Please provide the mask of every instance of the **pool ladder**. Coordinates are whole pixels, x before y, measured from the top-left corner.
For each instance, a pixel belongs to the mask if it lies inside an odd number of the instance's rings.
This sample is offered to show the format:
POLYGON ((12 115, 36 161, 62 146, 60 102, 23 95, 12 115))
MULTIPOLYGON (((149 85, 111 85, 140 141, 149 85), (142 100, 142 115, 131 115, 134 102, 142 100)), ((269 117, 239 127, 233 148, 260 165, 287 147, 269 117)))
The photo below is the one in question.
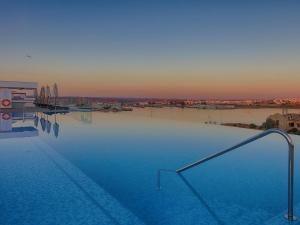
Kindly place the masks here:
POLYGON ((293 210, 294 188, 294 145, 292 140, 290 136, 285 132, 279 129, 275 128, 273 128, 260 133, 252 137, 233 146, 224 150, 208 156, 192 163, 184 166, 176 170, 176 173, 180 173, 210 160, 218 157, 238 148, 271 134, 275 133, 280 135, 285 139, 288 144, 289 151, 288 164, 288 212, 285 216, 289 221, 293 221, 297 219, 296 218, 293 213, 294 209, 293 210))

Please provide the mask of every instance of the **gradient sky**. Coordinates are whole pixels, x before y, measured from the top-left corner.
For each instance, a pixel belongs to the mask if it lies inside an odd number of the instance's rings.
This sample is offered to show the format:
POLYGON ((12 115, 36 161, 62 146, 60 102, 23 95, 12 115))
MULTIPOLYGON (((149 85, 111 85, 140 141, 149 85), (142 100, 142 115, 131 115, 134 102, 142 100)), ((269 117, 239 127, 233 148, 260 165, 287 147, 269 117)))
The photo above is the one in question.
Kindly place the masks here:
POLYGON ((300 1, 255 0, 249 1, 213 0, 209 1, 169 0, 144 0, 130 1, 120 0, 92 1, 50 0, 22 1, 0 0, 0 80, 38 81, 40 85, 57 82, 63 95, 106 96, 163 97, 230 98, 300 97, 300 1), (25 57, 30 54, 32 58, 25 57))

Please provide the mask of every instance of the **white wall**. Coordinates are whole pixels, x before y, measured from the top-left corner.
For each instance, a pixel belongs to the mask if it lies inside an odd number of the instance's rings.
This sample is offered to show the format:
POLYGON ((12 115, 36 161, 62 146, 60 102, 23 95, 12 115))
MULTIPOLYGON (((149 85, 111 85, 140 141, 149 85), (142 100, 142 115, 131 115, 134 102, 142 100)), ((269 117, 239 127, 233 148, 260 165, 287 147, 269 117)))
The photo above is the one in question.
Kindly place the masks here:
POLYGON ((0 88, 0 108, 12 108, 12 97, 11 90, 9 89, 4 88, 0 88))

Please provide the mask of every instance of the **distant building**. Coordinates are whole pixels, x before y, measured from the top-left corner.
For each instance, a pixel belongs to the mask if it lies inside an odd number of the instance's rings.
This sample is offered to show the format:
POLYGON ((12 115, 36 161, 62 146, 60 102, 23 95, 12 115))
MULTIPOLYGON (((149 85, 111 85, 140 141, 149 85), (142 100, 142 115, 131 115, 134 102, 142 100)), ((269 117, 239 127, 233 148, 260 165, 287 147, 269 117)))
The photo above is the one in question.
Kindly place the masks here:
POLYGON ((34 82, 26 82, 6 81, 0 81, 0 109, 3 108, 16 108, 29 107, 33 107, 37 91, 38 84, 34 82))
POLYGON ((277 127, 283 130, 288 131, 294 128, 298 128, 296 129, 300 130, 300 114, 293 113, 283 114, 278 113, 276 114, 271 115, 266 119, 272 119, 275 123, 277 127))

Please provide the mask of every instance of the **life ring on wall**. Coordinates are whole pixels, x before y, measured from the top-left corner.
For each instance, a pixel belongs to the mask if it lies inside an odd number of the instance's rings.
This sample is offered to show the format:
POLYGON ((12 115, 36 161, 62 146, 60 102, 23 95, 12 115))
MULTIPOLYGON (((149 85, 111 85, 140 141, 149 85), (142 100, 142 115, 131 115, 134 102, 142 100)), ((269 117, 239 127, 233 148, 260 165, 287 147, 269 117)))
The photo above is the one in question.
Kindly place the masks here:
POLYGON ((5 107, 7 107, 11 105, 11 101, 8 99, 3 99, 1 102, 1 104, 5 107))
POLYGON ((2 119, 5 120, 10 120, 11 119, 11 115, 8 113, 3 113, 2 115, 2 119))

